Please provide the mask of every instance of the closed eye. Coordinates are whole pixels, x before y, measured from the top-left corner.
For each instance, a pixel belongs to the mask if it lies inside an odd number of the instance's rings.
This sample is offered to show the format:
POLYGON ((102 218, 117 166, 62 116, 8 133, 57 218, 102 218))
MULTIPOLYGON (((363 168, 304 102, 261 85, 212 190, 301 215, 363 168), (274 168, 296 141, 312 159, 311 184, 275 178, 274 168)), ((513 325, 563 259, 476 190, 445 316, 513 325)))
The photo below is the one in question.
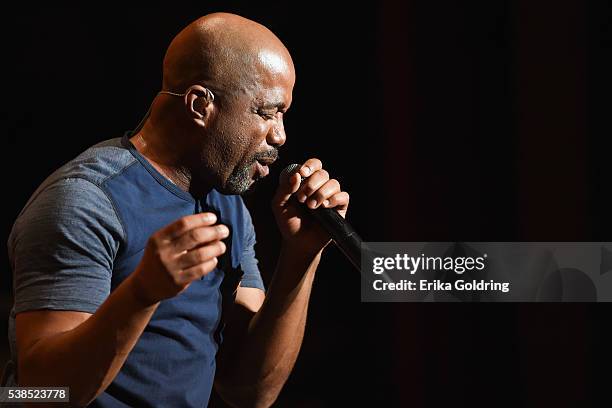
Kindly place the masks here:
POLYGON ((263 118, 267 120, 271 120, 276 118, 278 112, 271 112, 259 111, 258 114, 263 118))

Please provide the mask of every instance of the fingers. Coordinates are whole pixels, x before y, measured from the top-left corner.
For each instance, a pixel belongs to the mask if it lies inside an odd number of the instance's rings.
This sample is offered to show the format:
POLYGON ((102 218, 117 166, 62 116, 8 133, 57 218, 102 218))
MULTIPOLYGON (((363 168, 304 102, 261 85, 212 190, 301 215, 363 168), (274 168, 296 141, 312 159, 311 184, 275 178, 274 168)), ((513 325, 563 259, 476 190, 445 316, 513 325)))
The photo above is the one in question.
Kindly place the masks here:
POLYGON ((295 172, 289 177, 282 180, 277 191, 277 196, 275 200, 284 202, 289 199, 290 195, 295 193, 300 186, 302 178, 306 178, 322 168, 322 164, 320 160, 316 159, 309 159, 295 172))
POLYGON ((280 184, 274 197, 272 201, 274 205, 284 206, 290 198, 292 194, 296 192, 300 186, 301 178, 297 171, 285 180, 281 180, 280 184))
POLYGON ((183 271, 182 272, 179 279, 185 284, 200 278, 209 273, 215 268, 219 260, 215 257, 207 261, 196 265, 183 271))
POLYGON ((314 173, 307 179, 303 181, 300 187, 295 194, 299 202, 305 203, 308 198, 316 191, 324 185, 329 179, 329 174, 325 169, 320 169, 314 173))
POLYGON ((348 193, 342 192, 340 184, 337 180, 331 179, 328 172, 323 168, 322 163, 319 159, 314 158, 308 160, 290 177, 280 184, 274 199, 273 203, 281 206, 285 205, 292 195, 295 195, 298 201, 306 204, 309 208, 313 209, 322 206, 329 208, 336 208, 340 211, 344 210, 348 207, 349 197, 348 193))
POLYGON ((308 159, 300 168, 298 172, 301 176, 305 178, 310 176, 316 172, 322 169, 322 163, 319 159, 313 158, 312 159, 308 159))
POLYGON ((185 270, 198 265, 208 263, 210 260, 222 255, 226 250, 226 245, 221 241, 216 241, 207 245, 190 250, 180 255, 177 260, 177 266, 181 269, 185 270))
POLYGON ((320 187, 309 194, 306 200, 306 205, 310 208, 316 208, 321 205, 330 198, 341 191, 339 182, 335 179, 331 179, 323 183, 320 187))
POLYGON ((166 240, 173 240, 184 234, 186 232, 195 228, 213 225, 217 220, 215 213, 199 213, 191 215, 182 218, 169 225, 161 230, 160 233, 166 240))
POLYGON ((335 194, 327 199, 327 203, 323 202, 323 206, 327 208, 335 208, 340 211, 345 211, 348 207, 350 197, 347 192, 342 191, 336 194, 335 194))
POLYGON ((209 242, 216 241, 229 237, 229 229, 225 225, 219 224, 219 225, 199 227, 200 228, 194 228, 187 231, 182 235, 178 237, 172 242, 176 251, 181 252, 197 247, 209 242))
POLYGON ((306 204, 309 208, 313 209, 322 206, 328 208, 335 208, 340 211, 346 210, 349 202, 349 194, 341 190, 340 183, 335 179, 330 179, 327 171, 322 168, 322 163, 317 159, 311 159, 305 163, 300 170, 300 173, 307 166, 316 169, 301 185, 295 194, 296 198, 301 202, 306 204))

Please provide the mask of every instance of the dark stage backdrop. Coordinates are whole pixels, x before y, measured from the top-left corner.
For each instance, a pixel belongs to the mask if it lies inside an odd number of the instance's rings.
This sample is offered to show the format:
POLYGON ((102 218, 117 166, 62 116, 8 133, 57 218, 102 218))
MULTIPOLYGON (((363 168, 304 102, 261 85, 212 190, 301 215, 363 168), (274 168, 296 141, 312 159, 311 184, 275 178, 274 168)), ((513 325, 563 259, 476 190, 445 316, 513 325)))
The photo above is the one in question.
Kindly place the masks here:
MULTIPOLYGON (((414 1, 369 3, 307 2, 176 2, 169 6, 106 8, 98 4, 79 7, 30 7, 17 3, 17 10, 3 13, 2 114, 4 192, 2 234, 6 238, 17 214, 35 188, 51 172, 89 146, 135 127, 160 87, 162 55, 173 36, 193 19, 213 11, 231 11, 265 24, 283 40, 293 55, 298 75, 293 106, 286 118, 288 140, 275 173, 246 198, 256 224, 259 257, 265 280, 269 282, 279 241, 268 205, 279 171, 287 163, 318 156, 351 194, 350 221, 367 241, 581 241, 612 241, 611 146, 610 104, 612 61, 612 7, 605 2, 565 1, 414 1)), ((276 407, 398 406, 592 406, 609 381, 602 371, 610 360, 609 306, 605 304, 361 304, 359 276, 333 247, 328 251, 316 277, 303 349, 276 407)), ((2 319, 9 313, 11 278, 4 249, 0 279, 2 319)), ((5 339, 6 322, 2 322, 1 338, 5 339)), ((212 406, 224 406, 214 397, 212 406)))

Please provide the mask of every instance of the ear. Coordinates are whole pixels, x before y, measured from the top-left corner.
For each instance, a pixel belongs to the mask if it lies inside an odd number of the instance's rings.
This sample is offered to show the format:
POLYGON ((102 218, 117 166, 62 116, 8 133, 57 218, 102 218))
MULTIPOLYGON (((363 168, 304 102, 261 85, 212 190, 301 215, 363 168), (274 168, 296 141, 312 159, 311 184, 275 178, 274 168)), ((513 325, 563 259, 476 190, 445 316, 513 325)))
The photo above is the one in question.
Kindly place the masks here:
POLYGON ((185 107, 191 119, 195 121, 200 126, 205 127, 213 111, 213 106, 214 96, 210 90, 200 85, 193 85, 187 89, 184 97, 185 107))

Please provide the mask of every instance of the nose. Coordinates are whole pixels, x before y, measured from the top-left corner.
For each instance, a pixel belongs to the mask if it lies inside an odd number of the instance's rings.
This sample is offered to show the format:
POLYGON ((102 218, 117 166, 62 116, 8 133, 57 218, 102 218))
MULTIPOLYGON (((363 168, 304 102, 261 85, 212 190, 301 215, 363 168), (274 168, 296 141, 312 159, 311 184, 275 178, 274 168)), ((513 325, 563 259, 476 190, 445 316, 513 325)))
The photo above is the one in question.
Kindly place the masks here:
POLYGON ((281 117, 269 128, 266 139, 267 143, 272 146, 279 147, 283 145, 286 140, 286 136, 283 121, 281 117))

